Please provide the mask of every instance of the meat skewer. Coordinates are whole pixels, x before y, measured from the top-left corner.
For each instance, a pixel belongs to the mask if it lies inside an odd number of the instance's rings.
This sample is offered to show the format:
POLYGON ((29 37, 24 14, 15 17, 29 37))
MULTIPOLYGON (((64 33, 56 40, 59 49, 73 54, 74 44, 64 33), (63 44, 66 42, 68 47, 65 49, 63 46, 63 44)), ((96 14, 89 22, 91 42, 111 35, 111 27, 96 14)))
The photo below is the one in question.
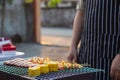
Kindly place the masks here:
POLYGON ((26 68, 35 66, 36 64, 33 63, 21 58, 17 58, 10 60, 6 61, 3 63, 4 65, 13 66, 21 67, 26 68))

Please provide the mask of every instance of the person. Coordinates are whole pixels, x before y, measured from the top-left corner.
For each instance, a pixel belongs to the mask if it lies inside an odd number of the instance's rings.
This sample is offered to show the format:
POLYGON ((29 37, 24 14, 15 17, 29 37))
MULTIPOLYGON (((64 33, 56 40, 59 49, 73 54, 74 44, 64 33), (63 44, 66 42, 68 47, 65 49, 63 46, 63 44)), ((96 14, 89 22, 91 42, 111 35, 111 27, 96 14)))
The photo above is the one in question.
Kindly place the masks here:
POLYGON ((97 73, 96 76, 96 80, 120 80, 120 40, 120 5, 119 0, 79 0, 78 2, 77 11, 74 19, 73 28, 73 34, 71 43, 69 51, 68 61, 72 62, 85 63, 91 64, 91 67, 105 70, 105 74, 104 72, 97 73), (80 47, 78 52, 78 46, 80 42, 80 47))

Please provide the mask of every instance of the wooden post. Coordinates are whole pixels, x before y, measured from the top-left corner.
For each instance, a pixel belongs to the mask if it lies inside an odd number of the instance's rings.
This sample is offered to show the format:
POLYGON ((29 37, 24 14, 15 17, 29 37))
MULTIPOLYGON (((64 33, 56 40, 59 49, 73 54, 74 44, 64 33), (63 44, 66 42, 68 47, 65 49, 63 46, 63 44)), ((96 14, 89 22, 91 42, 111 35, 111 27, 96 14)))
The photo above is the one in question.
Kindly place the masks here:
POLYGON ((41 15, 41 10, 40 6, 41 0, 34 0, 34 30, 35 40, 37 43, 41 43, 41 16, 40 13, 41 15))

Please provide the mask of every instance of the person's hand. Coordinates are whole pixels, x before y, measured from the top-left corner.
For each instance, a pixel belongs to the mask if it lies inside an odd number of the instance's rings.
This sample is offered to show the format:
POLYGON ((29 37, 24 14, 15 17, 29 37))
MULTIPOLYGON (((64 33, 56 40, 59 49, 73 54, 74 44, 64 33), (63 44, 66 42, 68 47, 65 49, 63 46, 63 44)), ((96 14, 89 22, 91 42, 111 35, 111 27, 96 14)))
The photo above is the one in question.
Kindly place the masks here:
POLYGON ((77 57, 78 53, 77 48, 73 47, 74 48, 70 48, 69 52, 68 61, 71 62, 77 62, 77 57))
POLYGON ((116 56, 113 61, 111 66, 111 70, 110 75, 113 80, 120 80, 120 54, 116 55, 116 56))

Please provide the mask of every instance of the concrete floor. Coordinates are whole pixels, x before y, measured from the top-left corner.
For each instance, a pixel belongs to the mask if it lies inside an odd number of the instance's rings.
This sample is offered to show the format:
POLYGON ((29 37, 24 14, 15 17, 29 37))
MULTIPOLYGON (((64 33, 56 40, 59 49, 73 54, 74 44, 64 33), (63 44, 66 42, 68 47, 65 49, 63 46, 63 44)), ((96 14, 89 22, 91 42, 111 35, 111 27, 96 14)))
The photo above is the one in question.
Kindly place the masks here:
POLYGON ((49 27, 42 27, 41 30, 41 44, 46 45, 53 45, 57 46, 55 45, 60 46, 64 46, 64 47, 68 46, 66 47, 70 46, 71 39, 72 35, 72 29, 70 28, 66 28, 62 27, 64 28, 56 27, 58 28, 54 27, 55 28, 49 27))
POLYGON ((67 60, 68 52, 71 39, 72 33, 72 29, 66 28, 60 28, 56 27, 58 28, 53 27, 55 28, 47 27, 42 27, 41 30, 41 41, 42 45, 35 43, 26 43, 14 44, 17 46, 17 50, 23 52, 25 52, 25 56, 23 57, 30 57, 37 56, 46 57, 50 57, 51 59, 58 60, 67 60))
POLYGON ((42 35, 46 36, 50 35, 48 36, 53 36, 54 34, 54 36, 67 37, 71 37, 72 35, 72 28, 68 28, 62 27, 63 28, 57 27, 42 27, 41 30, 42 35))

